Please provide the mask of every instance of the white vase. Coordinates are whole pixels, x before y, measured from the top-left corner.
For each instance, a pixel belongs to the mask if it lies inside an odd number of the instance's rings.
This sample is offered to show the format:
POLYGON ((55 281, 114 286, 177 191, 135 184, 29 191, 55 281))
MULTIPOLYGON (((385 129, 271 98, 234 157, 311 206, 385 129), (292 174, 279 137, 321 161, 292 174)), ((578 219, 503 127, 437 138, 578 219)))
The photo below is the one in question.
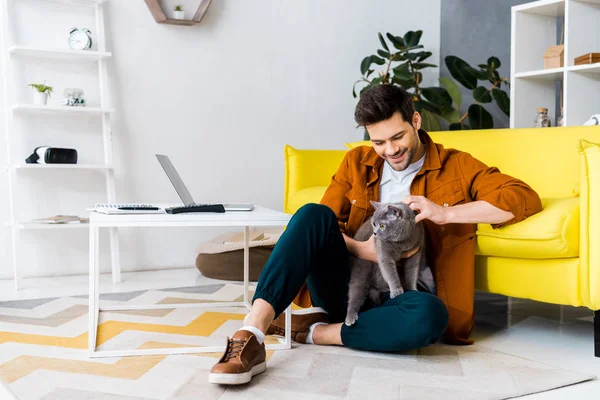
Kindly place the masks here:
POLYGON ((33 101, 35 105, 47 105, 48 94, 46 92, 42 93, 35 91, 33 93, 33 101))
POLYGON ((184 11, 174 11, 174 19, 181 20, 183 20, 185 16, 184 11))

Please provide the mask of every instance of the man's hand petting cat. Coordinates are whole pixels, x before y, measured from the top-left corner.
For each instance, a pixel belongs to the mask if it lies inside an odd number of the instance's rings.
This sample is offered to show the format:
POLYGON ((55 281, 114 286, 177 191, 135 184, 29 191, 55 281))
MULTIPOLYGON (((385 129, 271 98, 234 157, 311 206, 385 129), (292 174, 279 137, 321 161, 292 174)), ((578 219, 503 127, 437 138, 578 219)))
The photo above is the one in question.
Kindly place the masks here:
MULTIPOLYGON (((378 262, 376 249, 375 244, 375 237, 373 234, 366 242, 357 241, 349 237, 343 233, 344 239, 349 252, 353 255, 359 258, 369 261, 377 263, 378 262)), ((419 251, 419 247, 414 249, 403 253, 401 258, 408 258, 412 256, 419 251)))
POLYGON ((443 207, 429 200, 423 196, 411 196, 406 197, 403 201, 406 204, 412 209, 419 212, 418 213, 415 218, 415 222, 419 222, 425 219, 427 219, 439 225, 442 225, 448 223, 448 219, 449 207, 443 207))

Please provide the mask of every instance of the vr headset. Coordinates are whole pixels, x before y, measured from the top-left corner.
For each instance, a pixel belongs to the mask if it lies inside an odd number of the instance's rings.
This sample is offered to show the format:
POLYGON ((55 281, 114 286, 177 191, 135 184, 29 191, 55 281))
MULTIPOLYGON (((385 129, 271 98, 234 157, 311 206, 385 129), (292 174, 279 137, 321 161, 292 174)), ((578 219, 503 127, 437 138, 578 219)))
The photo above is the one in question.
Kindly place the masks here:
POLYGON ((29 164, 37 163, 40 164, 77 164, 78 155, 76 150, 74 149, 57 148, 45 146, 41 146, 36 148, 32 154, 24 161, 29 164))

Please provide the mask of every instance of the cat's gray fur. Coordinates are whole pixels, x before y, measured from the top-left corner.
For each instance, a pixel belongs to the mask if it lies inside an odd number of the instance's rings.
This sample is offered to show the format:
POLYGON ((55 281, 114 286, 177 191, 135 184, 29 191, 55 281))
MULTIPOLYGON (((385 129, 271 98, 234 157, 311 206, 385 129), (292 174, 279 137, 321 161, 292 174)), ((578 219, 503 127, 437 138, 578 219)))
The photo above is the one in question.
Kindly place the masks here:
POLYGON ((358 318, 358 313, 368 296, 371 300, 377 304, 381 303, 381 293, 389 290, 391 299, 408 290, 417 290, 417 282, 421 265, 425 258, 425 245, 423 225, 415 222, 415 212, 403 203, 393 203, 385 204, 371 201, 376 210, 374 215, 361 226, 353 239, 360 241, 367 241, 374 233, 378 264, 351 256, 350 260, 351 276, 349 284, 348 306, 345 324, 349 326, 353 325, 358 318), (416 248, 420 249, 412 256, 405 259, 401 258, 402 253, 416 248), (404 277, 404 289, 400 278, 404 277))

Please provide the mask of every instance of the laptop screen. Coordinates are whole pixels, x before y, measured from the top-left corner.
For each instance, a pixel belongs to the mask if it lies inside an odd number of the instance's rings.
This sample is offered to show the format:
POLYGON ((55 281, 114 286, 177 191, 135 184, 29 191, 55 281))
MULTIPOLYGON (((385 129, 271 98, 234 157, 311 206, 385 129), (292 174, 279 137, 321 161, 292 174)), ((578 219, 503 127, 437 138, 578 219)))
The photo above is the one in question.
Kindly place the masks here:
POLYGON ((168 157, 169 156, 157 154, 155 155, 162 167, 178 194, 184 204, 187 205, 193 204, 195 203, 191 195, 174 166, 168 157))

